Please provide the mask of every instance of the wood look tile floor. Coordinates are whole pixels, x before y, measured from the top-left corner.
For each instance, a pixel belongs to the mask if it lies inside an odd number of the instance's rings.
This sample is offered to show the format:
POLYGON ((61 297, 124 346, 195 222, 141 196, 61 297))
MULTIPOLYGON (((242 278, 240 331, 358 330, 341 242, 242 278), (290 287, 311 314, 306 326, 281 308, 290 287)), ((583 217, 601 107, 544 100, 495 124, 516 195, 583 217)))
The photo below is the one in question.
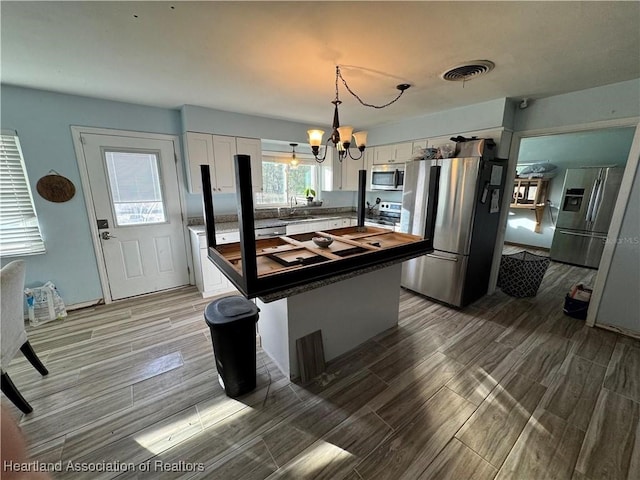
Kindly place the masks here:
POLYGON ((20 356, 10 366, 9 373, 35 411, 24 416, 3 397, 28 438, 32 459, 52 463, 62 461, 63 472, 51 472, 54 478, 93 478, 324 479, 640 479, 640 341, 592 327, 562 314, 563 294, 575 283, 593 284, 595 271, 552 262, 536 297, 515 300, 499 291, 462 310, 450 309, 403 289, 398 325, 327 365, 327 371, 305 387, 288 381, 262 351, 258 350, 258 388, 240 399, 227 398, 217 381, 209 333, 202 312, 211 299, 204 299, 191 287, 73 312, 65 319, 29 330, 31 342, 51 373, 44 379, 20 356), (81 463, 120 471, 74 471, 81 463))

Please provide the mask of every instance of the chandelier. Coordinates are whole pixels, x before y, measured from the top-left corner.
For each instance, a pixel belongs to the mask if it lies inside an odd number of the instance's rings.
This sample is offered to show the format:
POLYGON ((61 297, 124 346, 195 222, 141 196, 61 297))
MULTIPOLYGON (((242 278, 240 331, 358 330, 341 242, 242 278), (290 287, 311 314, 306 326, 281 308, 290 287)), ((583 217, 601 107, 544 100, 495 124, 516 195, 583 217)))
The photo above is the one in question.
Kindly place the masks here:
POLYGON ((382 105, 374 105, 366 103, 356 94, 353 92, 341 74, 338 64, 336 68, 335 91, 335 99, 331 102, 334 106, 334 114, 332 126, 333 132, 327 141, 323 155, 319 156, 320 150, 320 146, 323 142, 324 131, 319 129, 314 129, 308 130, 309 142, 311 146, 313 155, 318 163, 322 163, 326 158, 327 152, 330 147, 330 141, 337 150, 338 159, 341 163, 348 156, 355 160, 360 160, 366 147, 367 131, 362 131, 353 133, 353 126, 340 126, 338 108, 338 106, 342 103, 339 98, 338 80, 340 79, 349 93, 355 97, 363 106, 379 109, 384 108, 396 102, 410 86, 410 84, 400 84, 395 87, 400 91, 394 99, 387 103, 382 105), (356 147, 360 152, 359 156, 354 157, 350 150, 352 135, 354 138, 356 147))

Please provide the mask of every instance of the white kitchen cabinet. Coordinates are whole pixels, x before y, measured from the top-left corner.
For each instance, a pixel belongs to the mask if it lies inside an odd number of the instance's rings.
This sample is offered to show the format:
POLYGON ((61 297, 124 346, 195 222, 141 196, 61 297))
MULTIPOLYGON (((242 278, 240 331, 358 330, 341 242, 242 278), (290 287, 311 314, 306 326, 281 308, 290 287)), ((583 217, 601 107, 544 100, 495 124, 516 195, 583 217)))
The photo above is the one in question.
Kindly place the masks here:
POLYGON ((290 224, 286 226, 286 234, 289 235, 302 233, 306 233, 325 230, 329 228, 334 228, 329 226, 329 220, 322 220, 324 221, 308 222, 303 222, 294 224, 290 224))
MULTIPOLYGON (((342 177, 342 191, 358 191, 359 183, 359 170, 366 169, 364 161, 364 152, 359 160, 354 160, 348 157, 343 160, 342 177)), ((358 150, 354 151, 360 154, 358 150)))
POLYGON ((235 138, 226 136, 212 135, 213 151, 213 161, 215 172, 215 186, 212 180, 212 187, 215 191, 227 193, 235 192, 235 181, 234 156, 237 152, 235 138))
MULTIPOLYGON (((196 285, 203 297, 208 297, 225 293, 237 292, 236 288, 231 283, 217 267, 208 259, 206 234, 203 232, 197 232, 191 231, 191 242, 196 285)), ((224 233, 216 234, 216 242, 219 244, 239 242, 239 232, 224 233)))
POLYGON ((211 178, 212 190, 216 192, 231 192, 235 191, 233 160, 236 150, 235 137, 229 137, 192 132, 188 132, 184 134, 185 157, 188 166, 187 170, 188 176, 188 187, 190 193, 202 193, 200 165, 209 165, 211 178))
MULTIPOLYGON (((365 152, 360 159, 354 160, 347 156, 340 162, 335 154, 332 159, 328 158, 322 163, 322 171, 323 179, 322 190, 327 191, 358 191, 359 170, 366 169, 365 160, 366 149, 365 152)), ((353 154, 357 156, 361 153, 356 149, 352 149, 353 154)))
POLYGON ((226 193, 235 192, 234 154, 239 153, 250 155, 252 160, 252 182, 254 191, 262 191, 262 166, 261 143, 259 139, 240 138, 202 133, 186 132, 184 136, 185 158, 188 166, 187 171, 188 188, 190 193, 202 193, 200 165, 205 164, 210 166, 212 188, 213 192, 226 193))
MULTIPOLYGON (((202 193, 202 188, 200 168, 200 164, 213 165, 213 147, 211 135, 192 132, 186 132, 183 137, 185 160, 187 167, 187 175, 188 189, 190 193, 202 193)), ((212 181, 215 173, 214 169, 211 170, 212 181)))
POLYGON ((331 219, 327 221, 328 223, 328 227, 329 229, 340 228, 348 226, 350 226, 350 219, 348 218, 337 218, 335 219, 331 219))
POLYGON ((373 163, 377 165, 381 164, 396 163, 404 163, 411 160, 413 153, 413 142, 404 142, 395 144, 376 146, 375 150, 373 163))
POLYGON ((321 190, 328 191, 338 191, 342 190, 342 163, 337 159, 337 155, 333 155, 334 149, 331 148, 327 151, 327 155, 324 161, 320 164, 322 179, 321 190))
POLYGON ((237 153, 251 156, 251 167, 252 189, 255 192, 261 192, 263 189, 262 166, 262 148, 261 139, 237 137, 236 140, 236 145, 237 153))

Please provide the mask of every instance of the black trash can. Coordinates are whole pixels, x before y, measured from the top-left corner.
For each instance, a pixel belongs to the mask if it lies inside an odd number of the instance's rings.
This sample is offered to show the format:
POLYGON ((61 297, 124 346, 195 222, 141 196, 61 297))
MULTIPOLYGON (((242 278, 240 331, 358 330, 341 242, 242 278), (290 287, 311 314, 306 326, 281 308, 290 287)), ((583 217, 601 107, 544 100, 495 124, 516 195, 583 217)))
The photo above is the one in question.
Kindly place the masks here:
POLYGON ((254 303, 241 296, 229 296, 214 301, 207 305, 204 314, 205 320, 210 328, 217 370, 226 393, 230 397, 236 397, 254 390, 256 386, 256 325, 259 310, 254 303))

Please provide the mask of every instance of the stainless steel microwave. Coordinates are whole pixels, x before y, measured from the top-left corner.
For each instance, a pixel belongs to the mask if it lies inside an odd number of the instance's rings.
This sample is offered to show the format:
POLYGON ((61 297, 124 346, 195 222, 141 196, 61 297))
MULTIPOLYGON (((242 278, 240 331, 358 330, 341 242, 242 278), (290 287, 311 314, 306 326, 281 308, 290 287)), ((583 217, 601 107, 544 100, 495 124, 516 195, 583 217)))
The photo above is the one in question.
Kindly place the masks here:
POLYGON ((371 190, 402 190, 404 181, 404 164, 398 165, 384 164, 386 165, 374 165, 372 169, 370 187, 371 190))

